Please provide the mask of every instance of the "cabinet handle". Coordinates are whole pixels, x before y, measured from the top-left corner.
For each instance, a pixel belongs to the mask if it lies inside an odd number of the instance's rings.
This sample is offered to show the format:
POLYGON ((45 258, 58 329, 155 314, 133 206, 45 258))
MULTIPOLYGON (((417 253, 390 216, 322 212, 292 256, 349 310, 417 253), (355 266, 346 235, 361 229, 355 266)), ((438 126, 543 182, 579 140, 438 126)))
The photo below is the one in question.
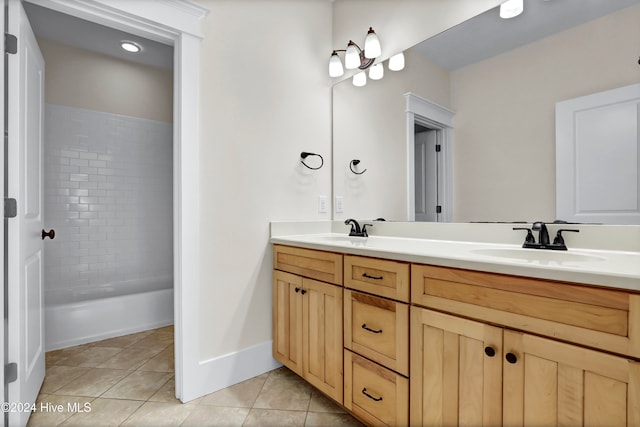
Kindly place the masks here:
POLYGON ((306 294, 308 292, 306 290, 302 289, 301 292, 302 295, 306 294))
POLYGON ((490 357, 494 357, 496 353, 494 348, 490 346, 486 346, 484 350, 486 355, 490 357))
POLYGON ((378 276, 380 277, 368 275, 367 273, 363 273, 362 276, 363 277, 375 280, 382 280, 383 278, 383 276, 378 276))
POLYGON ((366 323, 361 325, 362 329, 364 329, 373 333, 378 334, 383 332, 383 330, 375 330, 370 328, 366 326, 366 323))
POLYGON ((55 237, 55 230, 52 229, 48 232, 47 232, 43 229, 42 228, 41 235, 41 239, 43 240, 47 237, 49 237, 52 241, 55 237))
POLYGON ((365 387, 364 389, 363 387, 362 391, 362 395, 363 394, 369 398, 377 402, 380 401, 384 400, 383 399, 382 397, 377 397, 379 398, 374 397, 367 392, 365 387))
POLYGON ((300 290, 300 288, 296 287, 295 290, 295 291, 297 294, 300 290))
POLYGON ((511 364, 515 364, 517 361, 518 360, 516 355, 510 352, 505 355, 506 360, 511 364))

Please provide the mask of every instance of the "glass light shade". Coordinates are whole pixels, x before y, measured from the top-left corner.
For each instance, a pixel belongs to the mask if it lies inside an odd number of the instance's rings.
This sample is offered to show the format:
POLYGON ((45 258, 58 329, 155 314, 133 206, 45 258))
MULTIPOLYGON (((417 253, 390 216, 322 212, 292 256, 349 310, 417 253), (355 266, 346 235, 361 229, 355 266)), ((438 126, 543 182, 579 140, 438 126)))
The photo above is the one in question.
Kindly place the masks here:
POLYGON ((512 18, 517 16, 523 12, 523 0, 508 0, 500 5, 500 18, 507 19, 512 18))
POLYGON ((350 41, 347 47, 345 57, 345 67, 348 69, 353 69, 357 68, 361 65, 360 54, 359 50, 354 43, 350 41))
POLYGON ((389 63, 388 66, 390 70, 395 71, 399 71, 403 69, 404 69, 405 63, 404 53, 400 52, 389 59, 389 63))
POLYGON ((381 46, 378 38, 371 26, 365 40, 364 49, 364 54, 365 58, 369 58, 370 59, 375 58, 381 55, 381 46))
POLYGON ((354 75, 352 81, 354 86, 360 87, 365 86, 367 81, 366 75, 367 74, 363 71, 354 75))
POLYGON ((369 69, 369 77, 373 80, 379 80, 383 78, 384 74, 384 68, 382 64, 383 63, 378 63, 374 65, 369 69))
POLYGON ((330 58, 329 65, 329 75, 332 77, 339 77, 343 75, 344 71, 342 63, 338 55, 334 50, 330 58))

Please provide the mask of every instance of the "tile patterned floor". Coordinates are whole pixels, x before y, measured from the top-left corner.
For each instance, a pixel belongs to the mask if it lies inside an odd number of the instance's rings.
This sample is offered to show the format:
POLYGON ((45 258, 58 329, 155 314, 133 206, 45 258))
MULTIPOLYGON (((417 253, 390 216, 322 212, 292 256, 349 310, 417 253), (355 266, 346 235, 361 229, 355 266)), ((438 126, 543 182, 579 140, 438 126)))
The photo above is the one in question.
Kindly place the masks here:
POLYGON ((185 404, 180 403, 174 396, 173 327, 167 327, 46 353, 47 373, 36 404, 37 411, 32 414, 28 427, 47 426, 124 426, 147 427, 182 426, 187 427, 224 426, 363 426, 360 423, 288 369, 280 368, 185 404))

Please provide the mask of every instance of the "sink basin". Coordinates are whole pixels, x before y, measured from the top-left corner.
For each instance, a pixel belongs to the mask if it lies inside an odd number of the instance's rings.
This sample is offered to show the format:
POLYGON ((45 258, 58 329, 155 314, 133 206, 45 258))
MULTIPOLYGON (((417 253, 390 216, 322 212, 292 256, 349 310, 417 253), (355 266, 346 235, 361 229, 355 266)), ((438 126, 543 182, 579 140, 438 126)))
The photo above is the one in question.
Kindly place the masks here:
POLYGON ((527 262, 532 263, 559 264, 566 265, 605 261, 605 257, 560 251, 529 249, 493 248, 479 249, 471 250, 474 254, 506 259, 513 261, 527 262))

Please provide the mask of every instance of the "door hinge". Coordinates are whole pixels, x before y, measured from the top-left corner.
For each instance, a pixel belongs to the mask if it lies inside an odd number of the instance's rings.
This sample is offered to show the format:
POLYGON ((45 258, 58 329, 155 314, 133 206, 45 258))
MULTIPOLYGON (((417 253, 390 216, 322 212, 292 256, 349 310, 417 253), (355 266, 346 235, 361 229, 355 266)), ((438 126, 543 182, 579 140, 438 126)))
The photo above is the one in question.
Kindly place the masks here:
POLYGON ((437 205, 436 208, 436 213, 442 213, 442 207, 441 205, 437 205))
POLYGON ((5 384, 8 384, 16 381, 18 377, 18 367, 17 363, 10 363, 6 365, 5 366, 5 370, 4 374, 5 384))
POLYGON ((16 199, 10 198, 5 198, 4 201, 4 218, 15 218, 17 215, 17 204, 16 199))
POLYGON ((18 45, 16 36, 8 33, 5 33, 4 41, 5 47, 5 52, 11 54, 16 54, 17 52, 18 45))
POLYGON ((435 151, 437 152, 441 152, 441 146, 440 144, 436 144, 435 147, 435 151))

